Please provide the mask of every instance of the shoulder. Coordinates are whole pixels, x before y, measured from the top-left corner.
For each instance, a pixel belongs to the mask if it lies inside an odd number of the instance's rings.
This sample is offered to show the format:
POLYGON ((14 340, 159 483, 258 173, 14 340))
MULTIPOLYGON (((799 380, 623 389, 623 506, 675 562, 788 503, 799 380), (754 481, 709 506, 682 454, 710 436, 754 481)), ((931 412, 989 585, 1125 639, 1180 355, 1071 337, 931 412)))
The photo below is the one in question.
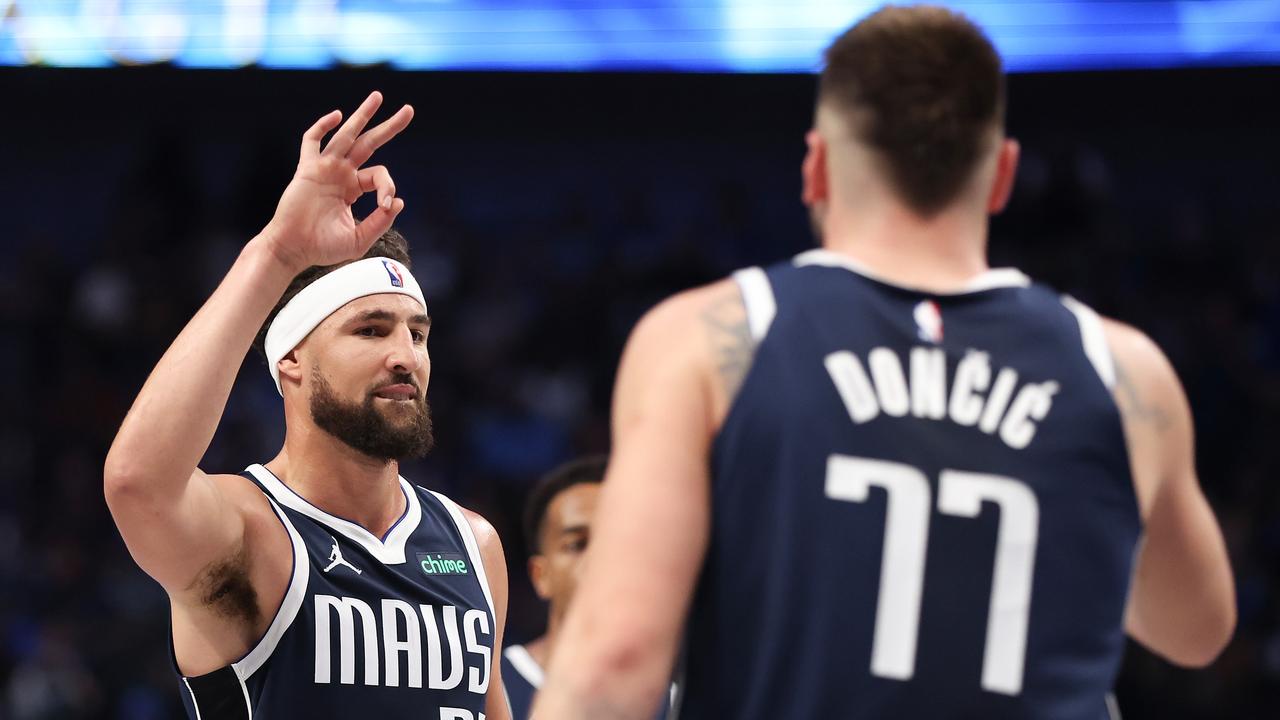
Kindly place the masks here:
POLYGON ((733 278, 728 278, 673 295, 646 313, 633 330, 623 355, 616 392, 625 395, 630 387, 642 395, 640 399, 651 398, 654 387, 690 399, 695 396, 706 398, 712 424, 722 418, 743 380, 753 358, 755 346, 741 292, 733 278))
POLYGON ((442 505, 454 514, 455 522, 459 514, 474 538, 487 566, 491 566, 493 561, 504 562, 501 539, 493 525, 482 515, 467 508, 446 495, 429 490, 421 486, 414 486, 420 495, 432 498, 432 502, 442 505))
POLYGON ((470 527, 482 552, 487 553, 493 551, 501 555, 502 547, 500 538, 496 530, 490 522, 480 514, 459 505, 460 511, 470 527))
POLYGON ((500 575, 504 588, 506 582, 505 559, 500 538, 495 528, 481 515, 465 507, 446 495, 428 489, 420 485, 413 485, 414 489, 420 497, 452 516, 453 523, 462 534, 465 543, 467 532, 473 537, 487 573, 491 576, 491 584, 495 575, 500 575), (465 533, 462 525, 465 521, 465 533))
POLYGON ((491 587, 506 589, 506 561, 500 537, 497 531, 489 521, 480 514, 459 505, 459 509, 468 524, 475 539, 487 573, 491 587))
POLYGON ((248 522, 269 521, 269 526, 273 528, 279 525, 279 521, 272 507, 267 494, 251 480, 239 474, 212 474, 205 476, 212 490, 226 501, 229 507, 238 512, 248 522))
POLYGON ((1194 477, 1194 434, 1190 407, 1172 365, 1154 341, 1137 329, 1120 322, 1103 318, 1103 325, 1115 368, 1113 395, 1124 428, 1139 505, 1144 519, 1151 511, 1156 493, 1168 479, 1194 477))
POLYGON ((1157 399, 1170 394, 1181 396, 1181 386, 1172 365, 1164 353, 1154 341, 1144 333, 1131 325, 1110 318, 1102 317, 1101 323, 1116 370, 1116 391, 1123 410, 1127 392, 1136 391, 1157 399))
POLYGON ((632 335, 633 341, 661 342, 679 337, 712 321, 736 319, 739 315, 745 322, 745 310, 737 284, 732 278, 726 278, 710 284, 680 292, 669 297, 647 312, 637 325, 632 335))
POLYGON ((205 474, 205 476, 214 487, 229 500, 236 502, 247 502, 254 505, 259 501, 266 506, 266 494, 251 480, 241 474, 205 474))

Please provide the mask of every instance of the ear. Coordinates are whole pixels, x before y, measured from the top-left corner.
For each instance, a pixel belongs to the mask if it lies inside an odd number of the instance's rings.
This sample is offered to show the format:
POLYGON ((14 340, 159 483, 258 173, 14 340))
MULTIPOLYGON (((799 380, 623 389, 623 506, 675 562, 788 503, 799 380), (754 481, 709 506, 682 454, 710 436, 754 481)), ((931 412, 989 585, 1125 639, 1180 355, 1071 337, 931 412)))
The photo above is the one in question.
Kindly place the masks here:
POLYGON ((1006 138, 1002 141, 998 152, 995 176, 987 203, 987 210, 989 214, 998 214, 1004 210, 1010 198, 1013 189, 1020 152, 1020 144, 1015 140, 1006 138))
POLYGON ((550 601, 552 594, 547 569, 547 558, 542 555, 534 555, 529 558, 527 566, 530 579, 538 597, 545 601, 550 601))
POLYGON ((807 152, 802 164, 802 201, 808 207, 812 208, 817 204, 827 201, 829 193, 828 170, 827 158, 828 150, 826 143, 816 128, 808 131, 805 136, 807 147, 807 152))
POLYGON ((281 385, 283 386, 285 378, 300 384, 302 380, 303 373, 300 362, 297 357, 297 349, 292 350, 279 360, 277 364, 277 369, 281 378, 281 385))

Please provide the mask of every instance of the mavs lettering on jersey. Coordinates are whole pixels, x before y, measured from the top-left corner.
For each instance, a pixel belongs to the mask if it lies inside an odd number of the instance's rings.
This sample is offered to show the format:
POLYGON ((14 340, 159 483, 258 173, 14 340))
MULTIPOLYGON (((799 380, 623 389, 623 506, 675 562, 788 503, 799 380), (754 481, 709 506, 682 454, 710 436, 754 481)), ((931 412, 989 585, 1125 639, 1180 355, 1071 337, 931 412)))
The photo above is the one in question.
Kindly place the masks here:
POLYGON ((736 273, 757 351, 712 447, 712 534, 687 625, 680 718, 842 717, 856 720, 938 718, 1101 720, 1123 649, 1123 614, 1140 526, 1123 432, 1110 387, 1115 377, 1100 321, 1092 311, 1009 270, 990 270, 961 293, 933 295, 881 281, 841 256, 819 249, 777 266, 736 273))
POLYGON ((266 635, 244 658, 222 669, 200 677, 183 677, 183 699, 191 718, 382 717, 425 717, 434 720, 483 720, 489 686, 496 629, 492 601, 477 542, 461 510, 447 498, 400 481, 406 500, 406 513, 382 538, 314 507, 259 464, 249 468, 245 475, 265 492, 294 546, 294 569, 284 600, 266 635))
POLYGON ((401 686, 401 652, 408 671, 403 683, 410 688, 423 688, 423 648, 425 639, 429 689, 452 690, 461 684, 463 677, 463 646, 459 640, 461 627, 466 639, 466 652, 477 657, 468 670, 468 690, 483 695, 488 689, 491 647, 481 643, 479 638, 492 636, 488 615, 481 609, 467 609, 460 622, 458 608, 450 605, 437 608, 424 604, 414 606, 400 599, 382 598, 378 614, 362 599, 316 594, 315 598, 316 642, 314 682, 320 685, 334 682, 332 647, 336 638, 340 663, 337 682, 352 685, 355 681, 355 662, 357 643, 362 651, 365 685, 401 686), (383 673, 379 673, 378 637, 382 639, 385 660, 383 673), (356 616, 362 629, 360 641, 356 639, 356 616), (337 634, 331 630, 331 620, 337 616, 337 634), (448 676, 444 675, 445 657, 450 670, 448 676))

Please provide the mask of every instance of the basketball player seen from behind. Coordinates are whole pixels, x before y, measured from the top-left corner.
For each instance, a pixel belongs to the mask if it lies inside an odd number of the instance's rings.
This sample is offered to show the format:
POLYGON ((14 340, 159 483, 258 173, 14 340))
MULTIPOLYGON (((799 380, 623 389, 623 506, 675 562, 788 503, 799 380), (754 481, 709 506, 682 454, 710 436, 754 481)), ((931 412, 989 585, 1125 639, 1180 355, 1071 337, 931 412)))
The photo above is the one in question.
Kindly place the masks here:
POLYGON ((375 150, 407 127, 413 112, 407 105, 381 124, 364 130, 382 101, 374 92, 344 124, 339 110, 320 119, 303 136, 299 165, 267 227, 247 244, 227 276, 158 362, 128 414, 105 462, 105 490, 109 507, 135 561, 165 588, 171 600, 173 649, 187 711, 192 718, 415 717, 448 720, 509 718, 497 667, 507 595, 503 555, 496 533, 482 518, 399 477, 397 460, 424 454, 432 442, 426 393, 431 369, 426 343, 430 323, 420 287, 411 275, 405 242, 389 227, 404 205, 385 166, 363 167, 375 150), (285 443, 277 457, 240 475, 207 475, 196 467, 215 431, 240 365, 261 329, 264 354, 284 400, 285 443), (378 209, 356 223, 349 207, 366 192, 376 192, 378 209))
POLYGON ((785 262, 678 295, 653 309, 636 327, 620 364, 613 411, 613 451, 582 579, 534 713, 546 718, 645 718, 660 702, 684 631, 680 718, 1040 718, 1100 720, 1123 652, 1124 632, 1174 664, 1202 667, 1221 651, 1234 629, 1234 589, 1221 533, 1197 482, 1189 408, 1170 364, 1146 336, 986 260, 987 217, 1006 205, 1019 151, 1003 132, 1004 95, 999 56, 979 29, 946 9, 917 6, 883 8, 848 30, 828 50, 803 169, 803 193, 823 246, 785 262))

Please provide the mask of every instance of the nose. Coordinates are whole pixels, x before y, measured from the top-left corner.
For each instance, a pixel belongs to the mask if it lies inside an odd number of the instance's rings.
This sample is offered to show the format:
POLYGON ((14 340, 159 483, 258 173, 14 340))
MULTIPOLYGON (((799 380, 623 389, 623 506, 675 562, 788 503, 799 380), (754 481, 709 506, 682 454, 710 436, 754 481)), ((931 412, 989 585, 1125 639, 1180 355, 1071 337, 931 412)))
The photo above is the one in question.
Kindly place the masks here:
POLYGON ((386 367, 392 372, 398 374, 407 374, 415 372, 423 363, 425 359, 425 349, 415 343, 413 339, 413 333, 407 325, 400 325, 388 338, 388 350, 386 358, 386 367))

